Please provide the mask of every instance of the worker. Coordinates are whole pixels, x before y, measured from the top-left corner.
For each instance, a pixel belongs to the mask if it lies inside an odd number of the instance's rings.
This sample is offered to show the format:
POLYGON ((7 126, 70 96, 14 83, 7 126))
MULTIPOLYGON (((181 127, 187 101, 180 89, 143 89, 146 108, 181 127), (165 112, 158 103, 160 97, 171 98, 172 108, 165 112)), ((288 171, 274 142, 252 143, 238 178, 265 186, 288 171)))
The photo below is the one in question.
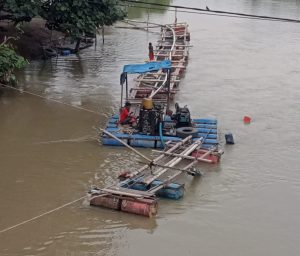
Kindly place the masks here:
POLYGON ((154 53, 152 44, 150 41, 149 46, 149 59, 150 61, 154 61, 154 53))
POLYGON ((121 110, 120 114, 119 123, 122 125, 136 125, 136 117, 131 113, 129 113, 131 105, 131 103, 130 102, 126 102, 124 107, 121 110))

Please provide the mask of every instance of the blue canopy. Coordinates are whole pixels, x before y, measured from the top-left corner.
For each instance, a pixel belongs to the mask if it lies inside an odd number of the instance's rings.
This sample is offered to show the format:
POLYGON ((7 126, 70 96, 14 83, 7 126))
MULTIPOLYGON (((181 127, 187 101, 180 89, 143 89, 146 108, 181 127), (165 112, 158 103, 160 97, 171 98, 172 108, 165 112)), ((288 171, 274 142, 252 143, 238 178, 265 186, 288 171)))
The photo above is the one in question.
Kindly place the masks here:
POLYGON ((161 69, 170 69, 171 67, 171 61, 169 60, 163 60, 165 61, 155 62, 149 62, 145 64, 141 64, 125 65, 123 69, 123 73, 143 73, 160 70, 161 69))

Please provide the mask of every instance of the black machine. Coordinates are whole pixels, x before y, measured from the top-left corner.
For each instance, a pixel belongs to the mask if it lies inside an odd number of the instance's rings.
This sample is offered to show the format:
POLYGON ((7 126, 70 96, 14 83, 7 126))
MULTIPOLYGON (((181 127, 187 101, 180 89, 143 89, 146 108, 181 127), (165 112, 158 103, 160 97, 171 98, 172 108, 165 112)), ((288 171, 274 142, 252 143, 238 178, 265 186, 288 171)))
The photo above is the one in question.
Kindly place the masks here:
POLYGON ((175 103, 175 105, 176 113, 172 115, 172 119, 176 122, 176 128, 185 127, 190 127, 192 126, 191 117, 189 109, 185 106, 181 108, 178 103, 175 103))
POLYGON ((162 121, 163 112, 160 106, 156 106, 152 109, 146 109, 142 108, 140 111, 139 115, 138 128, 139 132, 146 135, 155 135, 159 134, 159 125, 162 121))
POLYGON ((158 105, 153 107, 155 108, 149 109, 141 108, 139 115, 138 125, 138 129, 140 133, 147 135, 159 135, 159 124, 164 123, 163 128, 163 132, 164 134, 173 128, 188 127, 192 127, 192 124, 190 112, 187 106, 182 107, 181 108, 177 102, 175 105, 176 113, 171 116, 172 122, 167 122, 163 122, 163 110, 162 106, 158 105), (167 125, 171 123, 171 126, 167 125))

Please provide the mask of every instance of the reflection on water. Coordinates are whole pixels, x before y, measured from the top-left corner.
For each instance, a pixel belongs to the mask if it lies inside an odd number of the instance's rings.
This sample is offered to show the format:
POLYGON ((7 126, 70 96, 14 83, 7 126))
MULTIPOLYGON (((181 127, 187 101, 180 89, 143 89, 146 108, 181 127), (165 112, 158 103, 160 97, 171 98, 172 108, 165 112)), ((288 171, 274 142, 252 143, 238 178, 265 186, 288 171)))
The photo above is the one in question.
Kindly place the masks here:
MULTIPOLYGON (((128 10, 128 17, 130 17, 132 19, 141 18, 149 13, 149 15, 154 14, 162 14, 166 12, 167 10, 167 8, 163 6, 153 6, 146 4, 131 3, 129 6, 137 6, 135 7, 129 7, 128 10)), ((146 0, 141 2, 152 3, 154 3, 166 5, 170 5, 172 1, 168 0, 146 0)))
MULTIPOLYGON (((220 164, 214 166, 201 164, 199 168, 205 174, 201 179, 181 178, 186 187, 185 197, 178 201, 160 200, 158 217, 153 219, 88 206, 86 201, 73 205, 6 233, 0 234, 0 255, 154 255, 199 255, 200 250, 205 255, 298 255, 300 177, 298 156, 300 152, 299 136, 300 116, 299 100, 300 96, 299 81, 300 30, 298 24, 282 23, 178 13, 178 20, 190 23, 192 45, 188 67, 177 97, 181 104, 188 104, 193 116, 216 117, 219 121, 221 144, 225 146, 225 154, 220 164), (234 146, 224 145, 224 135, 232 131, 236 143, 234 146), (253 122, 249 125, 243 125, 243 115, 251 115, 253 122)), ((99 145, 93 127, 104 127, 108 117, 118 109, 120 91, 119 76, 124 64, 139 63, 147 59, 149 41, 155 42, 156 35, 135 30, 108 28, 105 32, 105 44, 98 43, 97 47, 84 50, 80 55, 63 56, 44 62, 32 62, 25 71, 18 74, 21 87, 32 92, 73 105, 97 111, 98 115, 6 89, 0 91, 0 151, 1 171, 0 188, 0 230, 34 217, 80 197, 94 185, 103 186, 114 182, 120 171, 129 170, 135 167, 134 161, 140 159, 126 149, 99 145)), ((160 2, 214 9, 297 18, 300 11, 299 1, 215 0, 202 2, 177 0, 160 2)), ((161 23, 174 21, 174 14, 166 11, 162 13, 151 12, 149 20, 161 23)), ((147 19, 147 10, 136 9, 132 18, 147 19)), ((151 150, 141 149, 143 153, 153 156, 151 150)))

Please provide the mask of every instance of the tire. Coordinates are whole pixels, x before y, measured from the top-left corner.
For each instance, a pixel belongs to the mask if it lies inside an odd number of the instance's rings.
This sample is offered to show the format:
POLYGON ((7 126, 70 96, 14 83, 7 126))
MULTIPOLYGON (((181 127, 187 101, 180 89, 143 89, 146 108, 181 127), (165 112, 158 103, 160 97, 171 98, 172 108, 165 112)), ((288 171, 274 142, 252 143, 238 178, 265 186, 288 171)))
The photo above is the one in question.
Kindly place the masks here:
POLYGON ((193 139, 194 138, 197 136, 198 132, 198 130, 192 127, 181 127, 176 129, 176 135, 181 138, 185 138, 191 135, 192 135, 193 139))
POLYGON ((58 55, 56 50, 55 50, 51 48, 44 48, 44 52, 47 57, 54 57, 58 55))

